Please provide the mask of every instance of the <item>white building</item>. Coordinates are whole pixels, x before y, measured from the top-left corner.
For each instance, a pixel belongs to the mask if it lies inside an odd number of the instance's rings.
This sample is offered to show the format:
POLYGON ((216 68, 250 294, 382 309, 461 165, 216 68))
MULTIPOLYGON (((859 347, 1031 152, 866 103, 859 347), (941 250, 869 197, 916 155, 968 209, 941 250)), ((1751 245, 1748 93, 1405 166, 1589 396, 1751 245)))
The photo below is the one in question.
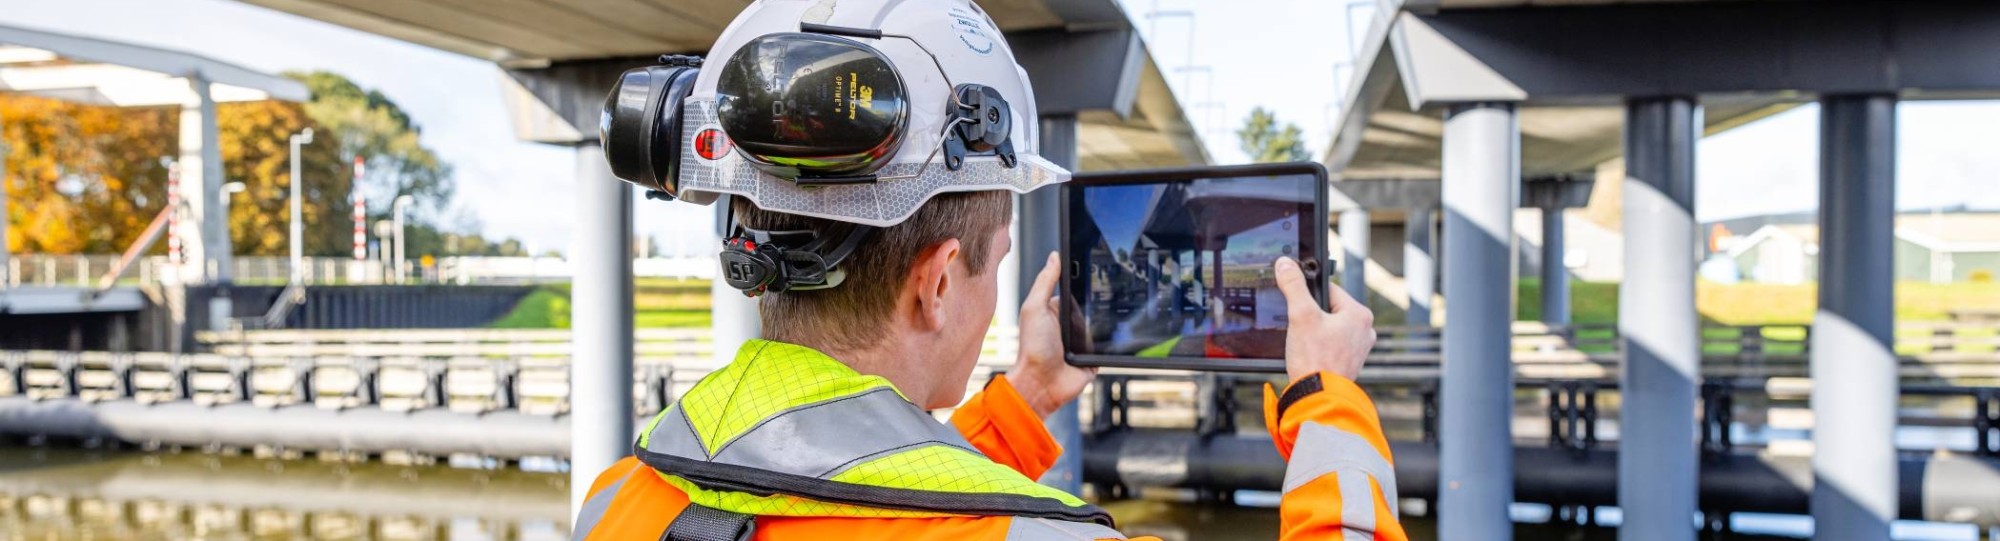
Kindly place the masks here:
MULTIPOLYGON (((1906 214, 1898 217, 1895 232, 1895 275, 1897 280, 1942 283, 1969 281, 1992 281, 2000 271, 2000 213, 1949 213, 1945 214, 1906 214)), ((1801 284, 1816 281, 1820 241, 1818 226, 1813 223, 1764 225, 1747 235, 1718 239, 1718 256, 1733 262, 1742 281, 1783 284, 1801 284)))

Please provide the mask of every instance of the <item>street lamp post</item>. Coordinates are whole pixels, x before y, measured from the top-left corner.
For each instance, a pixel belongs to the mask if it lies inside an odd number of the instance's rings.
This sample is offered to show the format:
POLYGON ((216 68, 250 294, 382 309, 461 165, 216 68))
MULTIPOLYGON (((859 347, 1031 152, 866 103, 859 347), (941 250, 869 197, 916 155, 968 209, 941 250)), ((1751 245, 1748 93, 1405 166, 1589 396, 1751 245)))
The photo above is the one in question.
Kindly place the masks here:
POLYGON ((394 248, 392 264, 395 274, 394 283, 400 284, 405 282, 406 273, 403 268, 406 254, 405 227, 404 216, 406 207, 414 201, 413 197, 409 195, 401 195, 394 200, 392 206, 392 212, 394 223, 394 248))
POLYGON ((289 283, 298 284, 302 282, 303 270, 301 171, 301 146, 313 142, 313 129, 309 127, 289 137, 290 163, 289 197, 290 201, 289 240, 289 283))
POLYGON ((242 193, 247 190, 247 186, 244 182, 238 181, 225 182, 222 186, 222 191, 224 195, 221 200, 221 208, 223 216, 228 216, 234 195, 242 193))

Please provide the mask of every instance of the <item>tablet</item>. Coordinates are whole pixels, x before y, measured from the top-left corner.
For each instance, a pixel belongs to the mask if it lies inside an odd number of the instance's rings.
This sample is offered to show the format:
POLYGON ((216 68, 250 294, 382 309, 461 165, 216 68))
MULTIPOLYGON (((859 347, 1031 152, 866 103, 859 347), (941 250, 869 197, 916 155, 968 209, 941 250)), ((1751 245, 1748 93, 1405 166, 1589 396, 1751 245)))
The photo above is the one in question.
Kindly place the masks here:
POLYGON ((1327 172, 1316 163, 1289 163, 1081 174, 1061 188, 1061 215, 1063 279, 1060 290, 1066 357, 1074 365, 1231 371, 1283 372, 1287 306, 1273 275, 1273 264, 1280 256, 1298 259, 1318 306, 1326 306, 1327 172))

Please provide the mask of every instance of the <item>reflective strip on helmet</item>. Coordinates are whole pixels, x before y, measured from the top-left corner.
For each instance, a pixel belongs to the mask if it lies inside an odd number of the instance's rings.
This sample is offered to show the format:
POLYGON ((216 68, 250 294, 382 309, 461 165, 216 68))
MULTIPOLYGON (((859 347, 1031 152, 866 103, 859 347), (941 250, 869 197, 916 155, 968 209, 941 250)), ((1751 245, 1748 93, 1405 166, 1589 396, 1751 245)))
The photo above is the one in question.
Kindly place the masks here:
POLYGON ((1077 541, 1122 540, 1128 539, 1117 531, 1105 526, 1093 523, 1074 522, 1039 518, 1013 517, 1005 541, 1077 541))
MULTIPOLYGON (((941 152, 926 167, 924 163, 903 162, 885 165, 874 174, 885 178, 912 174, 918 177, 839 186, 805 186, 761 172, 737 151, 716 160, 706 160, 697 155, 693 145, 684 145, 678 172, 679 193, 733 194, 747 197, 765 210, 882 227, 902 222, 936 194, 963 191, 1006 190, 1024 194, 1042 186, 1069 181, 1070 172, 1034 154, 1021 152, 1016 167, 1006 167, 995 156, 968 156, 960 170, 947 169, 941 152)), ((714 99, 690 98, 683 103, 683 140, 692 141, 700 130, 717 126, 714 99)), ((905 144, 936 144, 936 137, 917 137, 905 144)), ((696 194, 683 198, 697 202, 709 201, 696 194)))
POLYGON ((1343 523, 1351 516, 1364 516, 1371 530, 1374 523, 1373 503, 1376 495, 1367 480, 1372 477, 1380 487, 1391 514, 1397 513, 1398 500, 1393 467, 1366 439, 1359 435, 1318 423, 1308 422, 1302 425, 1287 467, 1283 488, 1286 494, 1326 474, 1337 474, 1343 503, 1343 523))
POLYGON ((588 499, 582 506, 572 531, 571 541, 584 541, 588 538, 590 533, 608 510, 622 486, 636 472, 643 469, 642 465, 631 468, 615 482, 607 486, 588 499))

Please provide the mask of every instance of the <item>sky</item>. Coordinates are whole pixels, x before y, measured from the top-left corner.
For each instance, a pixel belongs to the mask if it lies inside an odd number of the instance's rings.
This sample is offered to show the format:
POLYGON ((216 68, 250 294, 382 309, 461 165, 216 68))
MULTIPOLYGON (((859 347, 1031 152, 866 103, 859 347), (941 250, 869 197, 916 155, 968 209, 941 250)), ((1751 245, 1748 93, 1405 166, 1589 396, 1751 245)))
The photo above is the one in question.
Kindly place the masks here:
MULTIPOLYGON (((487 62, 227 0, 0 0, 0 23, 182 50, 268 72, 321 69, 343 74, 364 87, 379 89, 409 112, 424 131, 423 140, 456 167, 458 191, 451 206, 477 218, 488 236, 523 238, 534 251, 567 250, 572 220, 575 156, 568 148, 515 141, 501 98, 498 69, 487 62)), ((1363 29, 1363 20, 1348 21, 1347 3, 1322 0, 1121 0, 1218 163, 1240 163, 1244 158, 1231 133, 1254 106, 1266 106, 1303 129, 1311 156, 1321 156, 1328 141, 1337 98, 1352 71, 1345 67, 1353 39, 1343 28, 1363 29)), ((1812 210, 1817 198, 1817 109, 1806 106, 1709 138, 1697 150, 1697 218, 1704 221, 1752 215, 1812 210)), ((1903 104, 1899 121, 1899 206, 1908 210, 1965 204, 2000 210, 2000 135, 2000 103, 1928 102, 1903 104)), ((656 237, 668 253, 707 253, 712 219, 707 207, 639 200, 634 218, 638 234, 656 237)), ((1370 8, 1357 6, 1351 14, 1365 20, 1370 8)))

